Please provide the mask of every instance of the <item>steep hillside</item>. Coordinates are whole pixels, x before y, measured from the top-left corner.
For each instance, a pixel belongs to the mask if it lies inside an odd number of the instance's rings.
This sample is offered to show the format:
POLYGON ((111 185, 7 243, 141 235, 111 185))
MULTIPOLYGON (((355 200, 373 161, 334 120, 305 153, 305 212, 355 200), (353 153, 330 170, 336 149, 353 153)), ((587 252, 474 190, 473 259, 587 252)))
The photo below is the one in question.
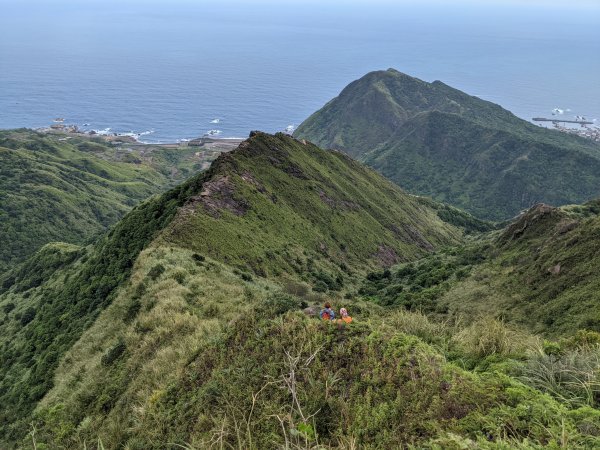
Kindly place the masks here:
MULTIPOLYGON (((328 152, 286 136, 255 133, 236 150, 219 158, 208 171, 136 207, 94 247, 84 248, 52 243, 2 279, 0 341, 2 445, 36 449, 87 449, 326 448, 590 448, 599 447, 600 425, 598 367, 600 334, 589 333, 556 344, 490 318, 436 322, 419 313, 383 307, 410 285, 400 304, 416 310, 425 298, 434 311, 440 298, 501 252, 553 228, 545 219, 522 221, 490 237, 468 236, 450 222, 472 231, 489 226, 457 210, 411 196, 340 152, 328 152), (319 321, 300 310, 327 300, 349 309, 355 320, 348 326, 319 321), (468 246, 451 247, 465 240, 468 246)), ((594 218, 593 205, 568 214, 594 218)))
POLYGON ((532 208, 503 230, 465 246, 445 250, 415 263, 404 264, 387 271, 371 273, 359 292, 380 304, 398 306, 471 320, 478 317, 493 316, 550 337, 569 336, 581 330, 600 332, 599 279, 597 269, 600 262, 600 207, 597 201, 585 205, 556 208, 540 204, 532 208))
POLYGON ((160 149, 145 155, 137 150, 112 146, 99 138, 76 137, 59 134, 42 134, 29 130, 0 131, 0 240, 3 244, 0 249, 0 273, 12 265, 21 261, 48 242, 62 241, 80 244, 104 231, 140 201, 155 193, 163 191, 186 178, 200 166, 194 168, 194 148, 160 149))
POLYGON ((538 127, 518 118, 498 105, 470 96, 438 81, 427 83, 391 69, 371 73, 352 83, 335 98, 305 121, 296 131, 295 136, 308 139, 323 147, 340 149, 361 160, 410 192, 431 196, 436 200, 446 202, 486 219, 499 220, 511 217, 538 202, 545 202, 559 205, 586 201, 599 194, 600 145, 582 138, 538 127), (578 184, 571 183, 574 177, 578 177, 578 184))
POLYGON ((437 200, 451 204, 468 211, 477 216, 498 220, 505 219, 541 201, 559 205, 585 200, 598 194, 598 175, 600 171, 600 159, 579 151, 568 151, 564 147, 533 138, 523 138, 513 133, 488 126, 476 124, 458 115, 435 112, 419 114, 405 123, 399 132, 392 137, 383 147, 364 156, 364 161, 388 178, 412 191, 431 196, 437 200))
POLYGON ((131 449, 278 448, 402 448, 412 444, 418 448, 539 448, 543 447, 590 448, 599 445, 600 414, 584 402, 566 405, 504 373, 519 370, 527 351, 540 344, 533 338, 486 322, 465 331, 491 339, 483 349, 466 337, 458 340, 459 332, 431 322, 416 313, 389 312, 358 302, 338 302, 352 310, 356 322, 343 330, 300 313, 303 299, 281 293, 276 286, 260 281, 244 281, 224 266, 208 259, 198 263, 190 252, 160 246, 142 253, 129 286, 65 357, 57 373, 57 385, 40 404, 35 413, 36 440, 53 448, 117 448, 124 445, 131 449), (488 361, 475 372, 460 368, 466 359, 481 361, 488 361), (131 302, 141 285, 144 293, 134 309, 131 302), (156 278, 151 269, 160 263, 167 269, 156 278), (505 347, 493 347, 505 339, 505 347), (506 334, 497 338, 498 330, 506 334))
POLYGON ((165 242, 190 249, 261 276, 278 276, 284 273, 319 278, 320 268, 334 276, 344 278, 344 272, 364 272, 370 266, 388 266, 400 261, 414 259, 440 246, 455 242, 460 236, 458 228, 445 222, 436 211, 422 200, 406 194, 379 175, 339 152, 326 152, 311 144, 298 141, 280 134, 274 136, 256 133, 234 152, 222 155, 212 167, 210 180, 204 183, 201 191, 187 202, 162 237, 165 242))
POLYGON ((441 300, 453 313, 461 314, 468 310, 470 315, 475 311, 495 314, 509 321, 526 326, 532 330, 552 336, 561 336, 582 329, 600 332, 600 280, 597 269, 600 263, 600 206, 595 202, 579 207, 554 208, 544 205, 538 205, 523 215, 497 238, 488 261, 476 270, 464 283, 449 291, 441 300))
MULTIPOLYGON (((440 212, 419 199, 408 195, 379 175, 340 153, 327 152, 285 136, 256 133, 232 153, 221 155, 210 169, 165 194, 151 199, 136 207, 105 236, 88 249, 58 243, 46 246, 24 265, 5 274, 1 280, 0 306, 5 313, 0 326, 0 402, 5 406, 0 414, 1 434, 12 439, 22 434, 35 405, 53 385, 54 370, 65 353, 118 295, 120 286, 126 290, 120 312, 128 325, 142 308, 153 309, 162 296, 145 290, 165 273, 181 284, 203 267, 216 271, 213 278, 198 278, 192 286, 178 294, 186 302, 197 303, 208 316, 224 314, 218 295, 209 308, 203 300, 210 284, 222 286, 216 292, 226 292, 231 281, 221 279, 227 272, 243 286, 235 291, 247 295, 244 286, 259 276, 282 282, 288 291, 299 292, 327 292, 338 297, 353 284, 353 277, 371 268, 382 267, 423 256, 438 247, 459 242, 463 233, 460 228, 443 221, 440 212), (140 253, 151 244, 160 257, 148 270, 139 259, 140 253), (129 278, 135 263, 144 268, 134 276, 149 279, 140 287, 129 278)), ((174 286, 170 280, 165 296, 175 295, 174 286)), ((120 343, 114 351, 117 356, 125 349, 120 343)), ((231 314, 240 314, 244 308, 232 308, 231 314)))

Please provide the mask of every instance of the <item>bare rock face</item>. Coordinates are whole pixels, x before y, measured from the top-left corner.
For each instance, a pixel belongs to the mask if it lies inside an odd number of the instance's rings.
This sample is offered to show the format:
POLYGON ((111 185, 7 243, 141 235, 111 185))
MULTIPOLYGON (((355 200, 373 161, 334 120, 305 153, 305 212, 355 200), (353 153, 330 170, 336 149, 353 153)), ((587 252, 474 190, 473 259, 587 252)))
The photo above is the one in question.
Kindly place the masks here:
POLYGON ((558 230, 558 234, 564 234, 569 232, 575 229, 579 224, 579 222, 575 220, 574 220, 569 221, 564 223, 561 223, 558 230))
POLYGON ((500 241, 506 243, 517 240, 530 230, 531 230, 547 219, 551 219, 555 216, 559 216, 561 213, 557 208, 544 204, 540 203, 519 216, 516 221, 507 227, 499 238, 500 241))
POLYGON ((348 200, 338 200, 331 198, 321 189, 318 194, 321 200, 332 209, 347 210, 356 210, 360 207, 356 203, 348 200))
POLYGON ((400 258, 399 257, 393 248, 384 245, 380 245, 377 252, 376 252, 375 256, 382 266, 386 267, 390 267, 400 262, 400 258))
POLYGON ((434 251, 434 246, 429 242, 425 238, 416 228, 409 224, 402 224, 402 227, 407 235, 409 235, 410 240, 406 242, 413 242, 417 244, 421 248, 429 252, 434 251))
POLYGON ((555 275, 555 276, 560 274, 561 272, 561 264, 559 263, 549 268, 548 271, 550 274, 555 275))
POLYGON ((202 186, 202 190, 199 195, 190 198, 188 202, 182 209, 181 214, 188 215, 193 213, 199 206, 203 207, 208 214, 216 218, 220 217, 221 213, 226 210, 238 216, 244 215, 250 207, 248 203, 243 199, 237 199, 235 196, 235 186, 231 181, 229 176, 221 176, 206 182, 202 186))

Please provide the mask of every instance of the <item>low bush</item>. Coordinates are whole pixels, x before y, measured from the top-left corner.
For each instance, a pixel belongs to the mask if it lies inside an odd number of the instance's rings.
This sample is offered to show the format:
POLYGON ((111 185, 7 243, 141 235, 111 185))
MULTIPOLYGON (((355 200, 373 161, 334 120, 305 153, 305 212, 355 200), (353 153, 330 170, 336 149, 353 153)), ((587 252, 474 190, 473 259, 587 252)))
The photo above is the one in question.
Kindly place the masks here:
POLYGON ((157 266, 152 267, 148 273, 148 277, 153 280, 155 280, 159 277, 165 272, 165 267, 161 264, 155 265, 157 266))
POLYGON ((121 339, 103 355, 101 361, 102 365, 106 366, 110 365, 122 356, 126 349, 126 345, 121 339))

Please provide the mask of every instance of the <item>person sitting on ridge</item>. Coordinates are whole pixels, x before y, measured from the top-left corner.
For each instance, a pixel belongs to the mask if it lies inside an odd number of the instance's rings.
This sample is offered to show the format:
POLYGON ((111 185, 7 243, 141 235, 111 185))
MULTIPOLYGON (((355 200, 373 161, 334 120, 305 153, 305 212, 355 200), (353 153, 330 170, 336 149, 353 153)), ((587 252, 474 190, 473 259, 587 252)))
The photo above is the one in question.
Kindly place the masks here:
POLYGON ((348 324, 352 322, 353 319, 352 318, 348 313, 346 308, 341 308, 340 311, 341 318, 339 319, 340 323, 344 323, 348 324))
POLYGON ((335 313, 331 307, 330 303, 326 302, 324 305, 324 309, 322 309, 319 315, 322 320, 334 320, 335 318, 335 313))

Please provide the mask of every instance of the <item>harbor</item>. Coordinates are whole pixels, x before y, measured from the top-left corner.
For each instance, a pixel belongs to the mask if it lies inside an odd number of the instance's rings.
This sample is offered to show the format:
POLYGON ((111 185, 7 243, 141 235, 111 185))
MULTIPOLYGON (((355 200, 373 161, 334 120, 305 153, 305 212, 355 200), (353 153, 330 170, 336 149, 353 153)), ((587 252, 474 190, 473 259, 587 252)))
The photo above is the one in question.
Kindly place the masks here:
MULTIPOLYGON (((583 117, 573 120, 562 119, 554 118, 544 118, 538 117, 532 118, 532 121, 537 122, 550 122, 556 130, 566 133, 576 135, 596 142, 600 142, 600 128, 594 124, 597 122, 587 120, 583 117), (579 127, 574 127, 568 125, 579 125, 579 127)), ((540 126, 544 126, 541 123, 540 126)))
POLYGON ((538 122, 566 123, 577 124, 578 124, 582 126, 588 125, 592 125, 595 123, 592 121, 588 121, 584 119, 582 120, 567 120, 552 118, 554 119, 543 118, 535 117, 537 118, 532 118, 533 121, 538 122))

